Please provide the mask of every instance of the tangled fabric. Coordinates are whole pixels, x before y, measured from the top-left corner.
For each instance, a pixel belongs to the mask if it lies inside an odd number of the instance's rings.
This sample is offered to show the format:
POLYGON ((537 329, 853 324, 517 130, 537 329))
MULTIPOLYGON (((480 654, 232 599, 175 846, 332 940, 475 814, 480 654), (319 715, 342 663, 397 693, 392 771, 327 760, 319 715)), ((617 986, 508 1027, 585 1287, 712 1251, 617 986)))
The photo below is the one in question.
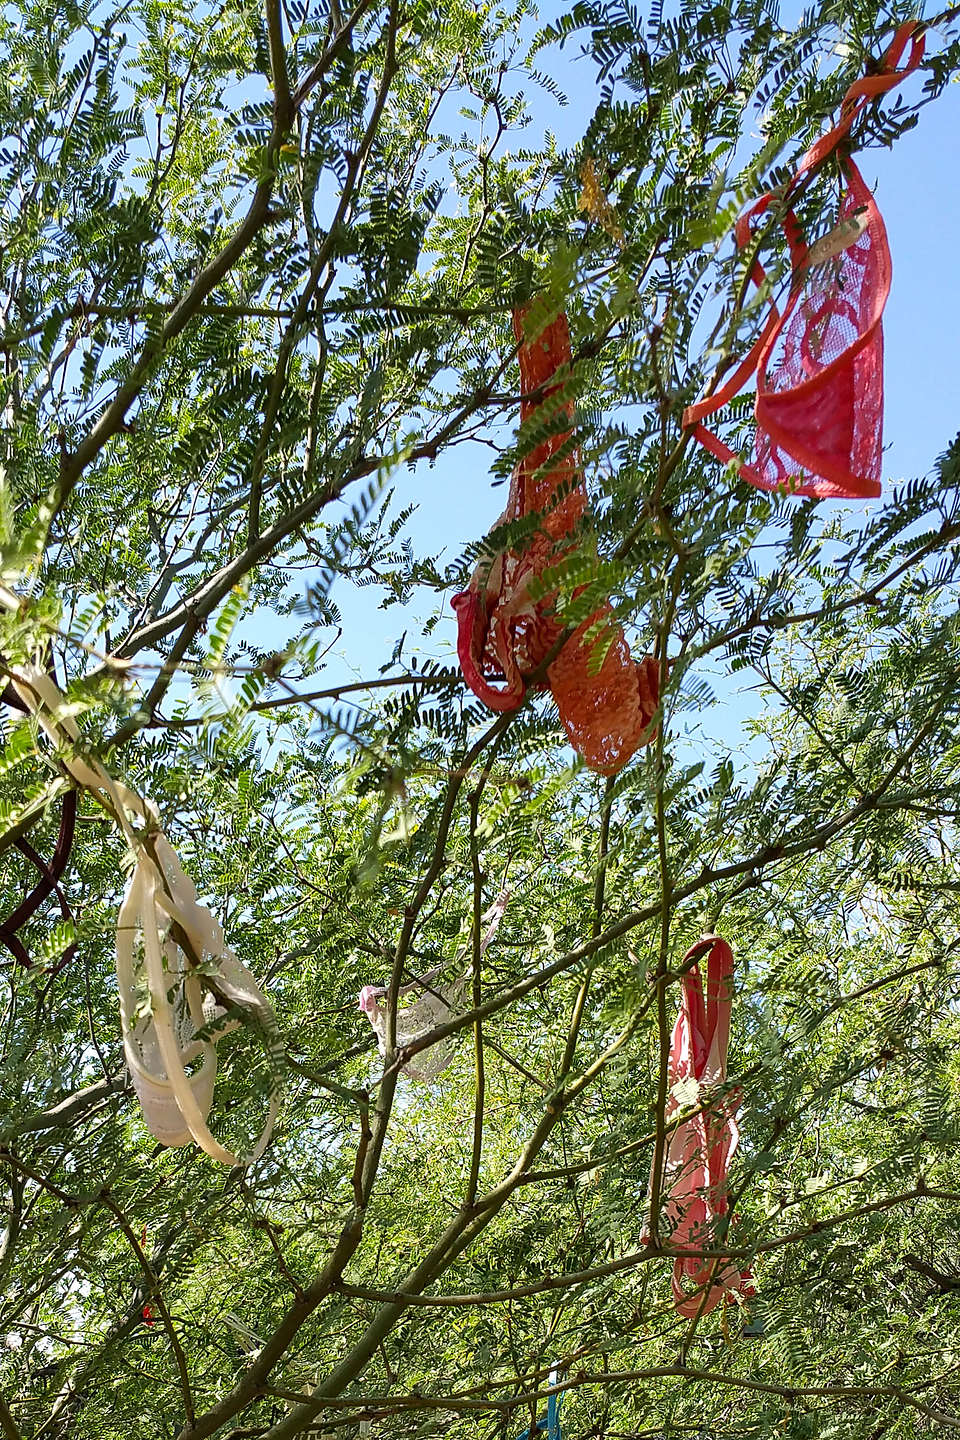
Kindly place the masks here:
MULTIPOLYGON (((466 982, 462 976, 450 986, 437 987, 438 969, 423 976, 411 986, 402 987, 400 1000, 396 1008, 396 1046, 399 1051, 419 1041, 455 1015, 463 996, 466 982)), ((435 1081, 453 1058, 455 1051, 453 1037, 446 1037, 421 1050, 402 1067, 408 1078, 427 1083, 435 1081)), ((363 987, 359 996, 359 1009, 366 1014, 376 1034, 380 1056, 386 1055, 389 1008, 384 998, 386 989, 369 985, 363 987)))
MULTIPOLYGON (((732 1091, 712 1097, 710 1091, 725 1085, 730 1022, 733 957, 729 945, 718 936, 707 936, 687 952, 685 963, 710 943, 706 1003, 700 970, 695 964, 684 973, 681 1007, 672 1033, 668 1064, 668 1099, 664 1116, 667 1123, 679 1112, 701 1105, 699 1112, 675 1127, 669 1138, 663 1164, 663 1220, 666 1239, 674 1249, 699 1251, 716 1246, 719 1221, 727 1215, 726 1175, 740 1138, 736 1118, 740 1096, 732 1091)), ((723 1297, 753 1293, 750 1274, 741 1274, 730 1260, 682 1255, 675 1260, 672 1283, 675 1306, 681 1315, 691 1317, 708 1314, 723 1297)))
MULTIPOLYGON (((885 228, 878 208, 855 163, 848 156, 841 161, 845 185, 834 230, 808 247, 793 209, 786 209, 782 223, 790 251, 791 284, 782 315, 773 303, 758 341, 730 378, 715 393, 687 409, 682 422, 709 451, 724 462, 738 462, 741 476, 757 487, 818 498, 868 498, 881 493, 883 397, 882 314, 891 284, 891 261, 885 228), (703 419, 721 409, 756 372, 756 435, 754 464, 741 463, 735 452, 702 424, 703 419)), ((736 223, 735 238, 741 250, 752 241, 752 224, 776 201, 785 206, 803 178, 836 150, 868 102, 898 85, 919 64, 925 46, 915 21, 900 26, 876 73, 853 83, 842 102, 840 122, 807 152, 784 194, 765 193, 736 223), (896 69, 909 41, 912 49, 904 69, 896 69)), ((750 273, 757 287, 766 280, 765 272, 757 260, 750 273)))
MULTIPOLYGON (((400 987, 395 1013, 396 1049, 401 1050, 420 1041, 455 1015, 462 1002, 469 978, 469 973, 461 975, 448 985, 440 985, 438 979, 443 967, 438 966, 415 981, 400 987)), ((447 1036, 424 1047, 402 1066, 402 1071, 408 1078, 426 1083, 436 1080, 455 1055, 455 1036, 447 1036)), ((387 1054, 389 1014, 389 987, 365 985, 358 995, 358 1009, 366 1014, 376 1035, 380 1056, 387 1054)), ((480 941, 480 954, 484 954, 496 935, 511 893, 505 888, 482 917, 487 927, 480 941)))
MULTIPOLYGON (((255 1021, 270 1048, 279 1046, 272 1006, 251 975, 226 944, 222 928, 211 912, 197 901, 196 890, 162 832, 157 832, 146 842, 129 883, 118 915, 116 949, 123 1039, 127 1065, 149 1129, 160 1143, 174 1148, 195 1141, 210 1155, 225 1164, 237 1164, 237 1158, 210 1134, 206 1123, 213 1097, 217 1066, 216 1043, 241 1024, 237 1011, 255 1021), (200 973, 209 974, 208 989, 201 986, 200 973), (147 1005, 139 1003, 145 992, 147 1005)), ((278 1103, 278 1087, 272 1087, 267 1118, 258 1141, 245 1164, 262 1156, 272 1131, 278 1103)))
MULTIPOLYGON (((507 545, 477 567, 466 591, 452 598, 458 621, 458 654, 465 679, 476 695, 495 711, 515 710, 525 696, 525 678, 540 667, 566 628, 553 613, 554 593, 534 601, 529 594, 530 582, 569 553, 568 541, 585 513, 587 497, 572 435, 573 405, 562 396, 572 356, 567 318, 561 313, 534 339, 525 338, 523 310, 512 313, 521 375, 521 425, 539 421, 548 432, 521 461, 512 475, 508 504, 494 529, 536 515, 539 527, 517 550, 507 545)), ((650 656, 638 663, 631 658, 626 636, 606 604, 575 630, 548 669, 549 683, 570 740, 589 766, 603 774, 615 774, 652 735, 652 722, 658 706, 658 663, 650 656), (599 670, 590 662, 598 649, 605 652, 599 670)))
MULTIPOLYGON (((192 1141, 223 1165, 247 1164, 262 1154, 272 1132, 278 1102, 281 1047, 273 1009, 251 975, 229 948, 217 920, 196 900, 196 891, 161 830, 156 807, 110 776, 99 762, 80 753, 81 735, 56 684, 35 664, 10 668, 13 691, 57 748, 69 776, 98 800, 117 822, 136 860, 118 915, 116 938, 117 971, 125 1058, 149 1130, 163 1145, 180 1146, 192 1141), (207 1125, 216 1074, 216 1044, 241 1023, 251 1023, 261 1036, 272 1076, 267 1119, 253 1152, 241 1159, 215 1139, 207 1125), (131 818, 143 827, 135 831, 131 818)), ((0 603, 13 610, 19 602, 9 592, 0 591, 0 603)))

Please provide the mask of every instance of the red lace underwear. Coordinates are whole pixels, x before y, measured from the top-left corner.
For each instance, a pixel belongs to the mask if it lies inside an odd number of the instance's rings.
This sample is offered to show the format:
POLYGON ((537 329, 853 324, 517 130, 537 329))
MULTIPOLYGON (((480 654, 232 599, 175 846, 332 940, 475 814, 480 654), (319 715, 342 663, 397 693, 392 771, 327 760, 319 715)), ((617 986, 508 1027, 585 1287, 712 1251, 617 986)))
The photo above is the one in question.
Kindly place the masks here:
MULTIPOLYGON (((713 394, 685 410, 682 423, 713 454, 725 462, 740 461, 735 452, 700 422, 729 402, 756 372, 756 435, 754 464, 739 462, 739 474, 757 487, 819 498, 859 498, 877 496, 881 490, 883 394, 883 345, 881 319, 891 282, 891 260, 882 217, 855 163, 848 157, 842 161, 844 185, 836 227, 826 236, 808 247, 793 209, 786 209, 781 223, 791 252, 791 284, 782 315, 772 303, 760 337, 730 378, 713 394)), ((752 241, 752 222, 775 202, 784 207, 802 179, 835 150, 869 101, 898 85, 920 63, 925 43, 912 20, 900 26, 876 73, 852 84, 842 104, 840 122, 808 151, 784 193, 767 192, 738 220, 734 235, 741 250, 752 241), (895 69, 909 39, 912 51, 903 70, 895 69)), ((767 277, 758 260, 751 269, 751 278, 758 287, 767 277)))
MULTIPOLYGON (((670 1135, 663 1161, 663 1239, 676 1250, 697 1252, 716 1248, 728 1204, 726 1180, 728 1167, 740 1141, 736 1118, 741 1096, 735 1091, 724 1091, 732 1000, 733 955, 727 943, 718 936, 707 936, 687 952, 685 963, 709 942, 707 993, 705 1003, 701 973, 695 964, 684 973, 681 1007, 672 1033, 668 1064, 668 1098, 664 1116, 667 1123, 681 1110, 696 1110, 695 1114, 675 1127, 670 1135)), ((672 1280, 675 1307, 681 1315, 692 1317, 709 1313, 722 1298, 753 1293, 752 1274, 740 1271, 730 1258, 680 1254, 675 1261, 672 1280)))

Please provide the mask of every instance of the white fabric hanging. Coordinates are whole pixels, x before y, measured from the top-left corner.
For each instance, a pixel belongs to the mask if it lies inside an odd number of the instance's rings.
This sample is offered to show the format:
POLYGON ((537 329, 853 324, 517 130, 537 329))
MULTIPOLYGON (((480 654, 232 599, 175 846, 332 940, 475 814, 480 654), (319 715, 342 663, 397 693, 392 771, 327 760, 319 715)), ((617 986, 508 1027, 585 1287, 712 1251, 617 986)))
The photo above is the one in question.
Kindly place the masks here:
MULTIPOLYGON (((417 980, 400 987, 396 1009, 396 1048, 400 1050, 419 1041, 455 1016, 461 1008, 470 975, 469 971, 445 986, 437 984, 437 978, 444 967, 438 966, 417 980)), ((402 1073, 412 1079, 427 1083, 435 1081, 454 1057, 457 1036, 449 1035, 418 1052, 402 1067, 402 1073)), ((389 1012, 388 995, 390 987, 367 985, 359 993, 359 1009, 366 1014, 376 1034, 380 1056, 386 1056, 389 1012)), ((484 953, 496 934, 511 892, 504 889, 482 918, 488 927, 481 940, 480 951, 484 953)))
MULTIPOLYGON (((411 984, 402 988, 396 1009, 396 1045, 398 1050, 421 1040, 430 1032, 453 1017, 462 998, 466 983, 465 977, 461 977, 448 986, 434 989, 432 985, 439 971, 439 967, 411 984)), ((448 1036, 415 1054, 403 1067, 403 1073, 412 1079, 429 1083, 436 1079, 451 1061, 455 1051, 455 1037, 448 1036)), ((360 991, 359 1008, 366 1013, 377 1036, 379 1054, 386 1056, 389 1008, 386 998, 387 988, 367 985, 360 991)))
MULTIPOLYGON (((276 1022, 271 1005, 252 976, 226 944, 222 929, 209 910, 197 903, 196 890, 161 831, 149 840, 160 868, 144 846, 124 896, 117 925, 117 969, 125 1052, 128 1066, 150 1132, 165 1145, 180 1146, 195 1140, 208 1154, 226 1164, 237 1164, 236 1157, 212 1137, 206 1123, 212 1101, 217 1065, 216 1044, 242 1021, 222 1018, 235 1007, 254 1019, 270 1044, 277 1040, 276 1022), (172 931, 177 924, 193 953, 190 957, 172 931), (137 1011, 137 996, 146 986, 148 1009, 137 1011), (194 1074, 187 1076, 187 1067, 200 1062, 194 1074), (204 968, 198 973, 193 958, 204 968)), ((263 1131, 246 1163, 261 1157, 272 1131, 279 1097, 274 1086, 263 1131)))
MULTIPOLYGON (((271 1089, 266 1122, 252 1153, 241 1160, 213 1137, 206 1123, 212 1102, 217 1065, 216 1044, 242 1021, 217 1021, 235 1007, 253 1020, 262 1033, 275 1077, 280 1044, 273 1008, 252 976, 227 945, 220 925, 208 909, 198 903, 194 887, 162 831, 155 806, 112 778, 98 761, 83 759, 75 750, 82 739, 65 698, 47 674, 35 665, 22 665, 9 671, 15 689, 57 749, 67 772, 109 812, 122 831, 136 861, 117 916, 116 959, 125 1058, 148 1127, 157 1140, 170 1147, 196 1142, 208 1155, 226 1165, 248 1164, 262 1155, 272 1132, 279 1098, 276 1080, 271 1089), (178 926, 187 948, 173 931, 178 926), (135 832, 129 817, 140 823, 135 832)), ((0 594, 0 600, 9 605, 8 594, 0 594)))

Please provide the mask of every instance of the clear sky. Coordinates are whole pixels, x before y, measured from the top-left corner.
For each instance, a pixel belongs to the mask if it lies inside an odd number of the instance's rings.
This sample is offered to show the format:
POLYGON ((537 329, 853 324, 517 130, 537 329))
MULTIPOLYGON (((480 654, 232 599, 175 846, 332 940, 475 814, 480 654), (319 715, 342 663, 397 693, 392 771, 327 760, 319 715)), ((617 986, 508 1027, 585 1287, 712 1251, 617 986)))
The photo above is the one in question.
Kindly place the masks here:
MULTIPOLYGON (((960 226, 960 188, 955 180, 960 163, 960 85, 953 84, 939 100, 923 109, 917 127, 899 140, 893 150, 872 150, 858 155, 858 165, 875 192, 888 232, 895 272, 884 321, 886 359, 885 486, 926 472, 960 427, 960 272, 957 255, 960 226)), ((441 563, 455 559, 466 542, 481 537, 498 517, 505 499, 504 488, 491 489, 488 448, 462 446, 430 468, 397 474, 398 503, 420 505, 409 526, 418 548, 442 552, 441 563)), ((380 612, 376 592, 338 582, 333 595, 344 616, 344 636, 329 656, 320 684, 337 684, 349 677, 374 675, 390 656, 393 640, 407 627, 409 649, 450 661, 454 656, 455 624, 448 603, 443 606, 444 618, 422 647, 417 623, 435 608, 434 596, 416 597, 407 613, 396 607, 380 612)), ((594 64, 569 45, 559 54, 553 51, 550 71, 569 96, 570 106, 558 110, 549 96, 537 96, 536 123, 552 130, 562 145, 576 141, 595 105, 594 64)), ((727 691, 727 715, 719 720, 724 737, 734 744, 739 716, 755 702, 727 691)), ((918 93, 922 81, 916 76, 903 86, 908 98, 918 93)), ((556 7, 543 7, 547 19, 556 7)))

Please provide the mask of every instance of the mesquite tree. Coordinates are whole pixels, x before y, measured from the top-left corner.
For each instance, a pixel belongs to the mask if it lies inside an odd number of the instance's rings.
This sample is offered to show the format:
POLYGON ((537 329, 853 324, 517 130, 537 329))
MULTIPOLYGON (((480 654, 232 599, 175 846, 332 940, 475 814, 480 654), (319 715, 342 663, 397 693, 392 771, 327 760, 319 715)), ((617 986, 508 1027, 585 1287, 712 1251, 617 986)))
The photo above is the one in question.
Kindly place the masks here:
MULTIPOLYGON (((958 448, 867 509, 761 494, 692 442, 682 411, 756 336, 766 313, 729 233, 743 205, 789 176, 852 82, 876 63, 898 19, 859 0, 817 5, 790 26, 763 0, 577 4, 541 20, 527 0, 492 7, 455 0, 27 1, 1 14, 0 223, 3 669, 53 668, 88 755, 155 807, 181 863, 276 1007, 284 1051, 279 1121, 263 1158, 232 1169, 150 1138, 128 1081, 118 1019, 113 939, 131 841, 75 776, 67 750, 11 702, 2 715, 0 919, 43 892, 4 953, 0 1131, 0 1425, 6 1438, 338 1434, 514 1436, 541 1414, 554 1365, 570 1436, 911 1436, 960 1427, 956 1323, 960 1270, 957 866, 960 512, 958 448), (547 692, 532 683, 520 708, 494 717, 466 689, 451 648, 450 596, 463 588, 501 505, 496 488, 537 437, 516 434, 519 383, 510 313, 532 303, 570 318, 577 448, 591 503, 553 577, 556 613, 576 624, 608 597, 634 648, 660 664, 658 733, 614 778, 577 765, 547 692), (756 1296, 684 1319, 672 1307, 670 1226, 660 1226, 668 1048, 685 953, 704 931, 720 931, 737 955, 729 1081, 739 1091, 742 1140, 729 1177, 735 1224, 712 1242, 755 1275, 756 1296), (410 1079, 389 1042, 383 1059, 355 996, 367 982, 397 988, 433 969, 456 990, 448 1065, 431 1085, 410 1079), (715 703, 746 678, 764 698, 746 747, 726 739, 715 703), (344 598, 355 585, 378 597, 393 646, 342 631, 344 598), (564 67, 575 54, 583 123, 568 148, 553 137, 564 67), (507 891, 498 929, 483 949, 484 914, 507 891)), ((960 69, 958 27, 950 12, 929 18, 925 61, 901 92, 866 108, 849 137, 854 150, 896 142, 960 69)), ((241 1153, 260 1130, 272 1078, 253 1024, 223 1039, 211 1125, 241 1153)), ((839 171, 828 159, 796 199, 808 235, 830 230, 839 171)), ((756 239, 774 292, 789 262, 775 220, 756 239)), ((750 401, 736 401, 719 426, 736 450, 750 446, 750 401)))

